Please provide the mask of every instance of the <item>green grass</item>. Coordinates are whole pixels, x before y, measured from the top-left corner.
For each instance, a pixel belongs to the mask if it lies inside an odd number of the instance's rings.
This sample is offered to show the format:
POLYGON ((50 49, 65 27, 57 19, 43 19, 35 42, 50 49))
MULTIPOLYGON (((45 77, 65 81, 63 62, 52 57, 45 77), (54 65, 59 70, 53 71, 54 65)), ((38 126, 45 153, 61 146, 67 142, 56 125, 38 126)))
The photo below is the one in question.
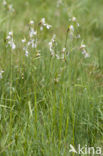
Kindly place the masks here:
POLYGON ((0 71, 4 69, 3 77, 0 81, 0 156, 69 156, 73 155, 69 151, 69 145, 72 144, 76 149, 79 143, 82 146, 88 145, 88 147, 94 146, 95 147, 103 147, 103 51, 103 19, 102 21, 103 13, 102 9, 103 1, 101 0, 81 0, 83 1, 75 0, 62 0, 63 3, 57 8, 57 0, 31 0, 27 1, 23 0, 8 0, 8 3, 12 3, 15 10, 14 14, 2 5, 2 1, 0 1, 0 71), (38 47, 35 49, 29 49, 30 52, 27 58, 23 49, 24 45, 21 41, 25 36, 29 40, 28 34, 29 30, 29 20, 35 20, 34 26, 38 31, 38 47), (51 57, 48 43, 49 43, 54 33, 56 37, 57 46, 54 47, 56 53, 61 53, 61 51, 65 46, 65 42, 67 47, 67 53, 69 50, 69 56, 65 55, 66 56, 65 60, 58 60, 55 58, 51 57), (75 23, 74 26, 76 33, 81 35, 80 39, 71 40, 68 35, 67 44, 66 41, 67 30, 70 23, 69 18, 75 16, 80 26, 77 30, 75 23), (13 51, 7 44, 6 37, 10 31, 13 31, 13 37, 17 48, 13 51), (46 22, 53 26, 49 31, 45 28, 41 33, 38 24, 43 17, 46 17, 46 22), (86 44, 88 53, 90 54, 90 58, 85 58, 81 53, 80 46, 83 39, 85 45, 86 44), (35 56, 40 49, 40 58, 35 56))

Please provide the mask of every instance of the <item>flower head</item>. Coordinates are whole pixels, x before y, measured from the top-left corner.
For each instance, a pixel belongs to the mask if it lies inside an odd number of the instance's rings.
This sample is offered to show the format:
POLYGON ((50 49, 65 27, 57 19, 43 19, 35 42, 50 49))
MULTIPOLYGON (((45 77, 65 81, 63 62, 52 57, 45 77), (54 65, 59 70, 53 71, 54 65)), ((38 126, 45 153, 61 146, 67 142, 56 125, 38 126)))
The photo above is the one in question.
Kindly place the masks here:
POLYGON ((16 46, 13 39, 13 32, 9 32, 7 38, 6 36, 7 44, 7 45, 11 45, 10 46, 13 51, 16 47, 16 46))
POLYGON ((0 72, 0 79, 4 78, 3 77, 3 75, 4 71, 2 69, 0 72))

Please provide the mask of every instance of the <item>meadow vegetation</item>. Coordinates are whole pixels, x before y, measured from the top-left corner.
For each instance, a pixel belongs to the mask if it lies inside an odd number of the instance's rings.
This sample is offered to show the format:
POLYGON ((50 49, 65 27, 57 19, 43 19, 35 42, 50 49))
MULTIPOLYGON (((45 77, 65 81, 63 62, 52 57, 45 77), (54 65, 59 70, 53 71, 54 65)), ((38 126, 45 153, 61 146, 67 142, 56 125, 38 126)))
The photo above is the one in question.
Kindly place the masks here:
POLYGON ((0 156, 70 156, 69 149, 70 143, 76 148, 78 144, 97 147, 98 146, 103 147, 103 19, 103 0, 42 0, 0 0, 0 156))

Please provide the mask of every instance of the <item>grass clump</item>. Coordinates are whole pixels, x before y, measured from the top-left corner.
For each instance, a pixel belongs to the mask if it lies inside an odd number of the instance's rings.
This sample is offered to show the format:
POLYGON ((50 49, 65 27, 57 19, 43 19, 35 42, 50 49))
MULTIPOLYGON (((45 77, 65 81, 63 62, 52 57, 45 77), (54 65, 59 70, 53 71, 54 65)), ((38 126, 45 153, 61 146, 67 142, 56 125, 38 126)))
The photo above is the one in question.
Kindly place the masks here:
POLYGON ((24 155, 31 156, 68 156, 72 154, 69 152, 70 144, 77 148, 79 143, 82 146, 88 145, 88 147, 95 147, 100 146, 102 149, 103 131, 103 86, 103 65, 102 60, 103 56, 102 51, 103 46, 102 43, 103 36, 102 29, 102 1, 92 0, 88 2, 84 0, 80 2, 79 0, 74 1, 72 0, 66 1, 32 0, 28 1, 22 0, 9 1, 0 1, 0 122, 1 120, 0 129, 0 156, 20 156, 24 155))

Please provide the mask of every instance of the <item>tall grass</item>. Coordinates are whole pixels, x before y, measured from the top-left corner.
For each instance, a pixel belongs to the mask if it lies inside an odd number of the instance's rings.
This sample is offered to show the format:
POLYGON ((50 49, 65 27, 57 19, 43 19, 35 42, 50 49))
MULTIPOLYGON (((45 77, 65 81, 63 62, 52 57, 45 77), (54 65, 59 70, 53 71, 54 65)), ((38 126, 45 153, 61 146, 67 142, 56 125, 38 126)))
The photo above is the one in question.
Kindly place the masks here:
MULTIPOLYGON (((71 144, 77 148, 78 144, 97 147, 98 146, 103 147, 103 77, 102 60, 103 56, 102 52, 103 44, 102 45, 103 36, 102 7, 103 2, 94 0, 88 1, 84 0, 80 1, 66 0, 61 3, 59 7, 57 7, 57 1, 53 1, 31 0, 27 2, 23 0, 8 1, 8 4, 12 3, 15 10, 14 12, 10 11, 7 7, 3 6, 0 0, 0 71, 3 70, 2 77, 0 80, 0 156, 20 156, 24 155, 31 156, 67 156, 72 155, 69 151, 69 145, 71 144), (34 26, 38 31, 38 46, 34 49, 29 49, 30 53, 28 57, 25 56, 25 51, 23 51, 24 44, 20 41, 25 38, 29 41, 28 35, 30 27, 29 20, 35 20, 34 26), (69 34, 70 24, 71 24, 69 19, 74 16, 75 16, 81 27, 75 32, 80 34, 82 38, 71 40, 69 34), (57 35, 53 45, 54 51, 59 55, 65 46, 66 50, 63 60, 50 56, 49 43, 54 33, 57 35), (9 31, 13 31, 13 38, 17 48, 14 50, 9 46, 7 46, 7 36, 9 31), (52 28, 49 30, 44 27, 44 31, 40 31, 40 21, 44 16, 47 22, 51 24, 52 28), (90 58, 85 58, 82 54, 80 47, 82 39, 86 45, 90 58), (40 56, 38 55, 40 49, 40 56)), ((74 27, 76 30, 76 25, 74 27)))

